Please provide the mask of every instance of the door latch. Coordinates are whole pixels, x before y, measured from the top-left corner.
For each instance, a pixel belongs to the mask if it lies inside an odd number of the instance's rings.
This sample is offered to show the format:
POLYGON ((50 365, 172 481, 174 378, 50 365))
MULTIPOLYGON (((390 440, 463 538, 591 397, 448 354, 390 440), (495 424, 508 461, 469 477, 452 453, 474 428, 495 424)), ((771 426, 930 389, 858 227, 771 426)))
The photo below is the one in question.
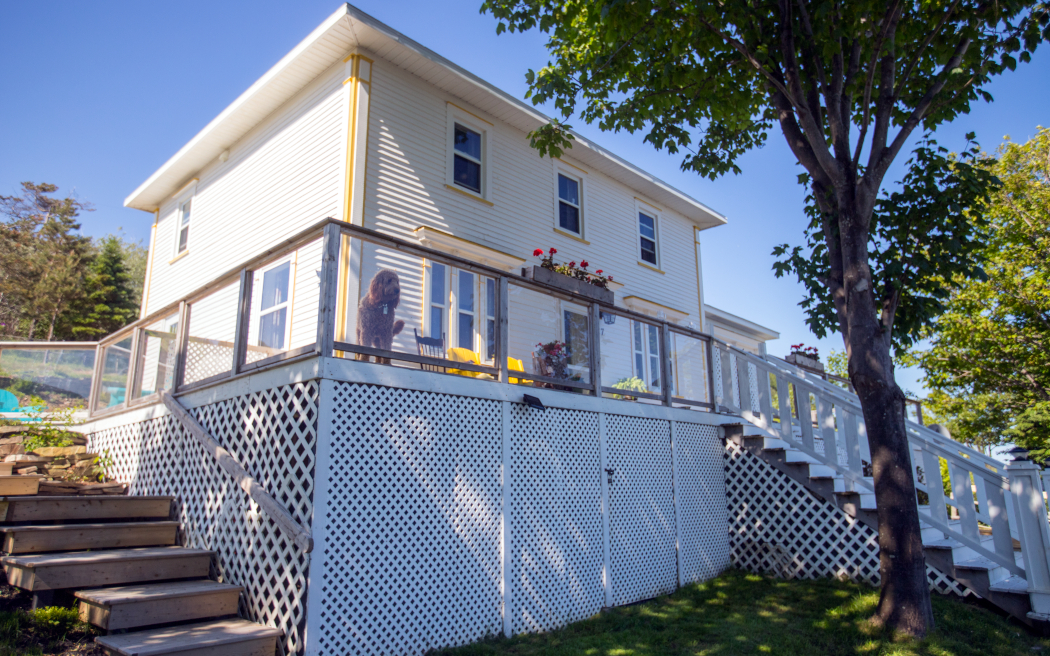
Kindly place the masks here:
POLYGON ((609 484, 613 483, 614 468, 606 468, 605 470, 607 474, 607 480, 609 484))

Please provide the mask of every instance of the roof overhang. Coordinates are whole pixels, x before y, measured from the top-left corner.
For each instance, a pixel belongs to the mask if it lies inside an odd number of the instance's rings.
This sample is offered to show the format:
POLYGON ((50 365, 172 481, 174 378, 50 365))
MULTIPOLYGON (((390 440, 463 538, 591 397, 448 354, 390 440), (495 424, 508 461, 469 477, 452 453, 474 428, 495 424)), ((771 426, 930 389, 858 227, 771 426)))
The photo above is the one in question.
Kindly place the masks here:
MULTIPOLYGON (((325 71, 355 49, 362 49, 389 61, 519 130, 529 132, 550 121, 549 117, 352 6, 344 4, 222 112, 134 191, 125 201, 125 206, 153 212, 170 198, 172 193, 325 71)), ((726 218, 705 205, 574 132, 574 146, 567 154, 584 164, 640 192, 651 200, 681 214, 703 229, 725 224, 726 218)))
POLYGON ((755 339, 762 342, 779 339, 781 333, 738 316, 705 304, 704 308, 706 320, 724 328, 755 339))

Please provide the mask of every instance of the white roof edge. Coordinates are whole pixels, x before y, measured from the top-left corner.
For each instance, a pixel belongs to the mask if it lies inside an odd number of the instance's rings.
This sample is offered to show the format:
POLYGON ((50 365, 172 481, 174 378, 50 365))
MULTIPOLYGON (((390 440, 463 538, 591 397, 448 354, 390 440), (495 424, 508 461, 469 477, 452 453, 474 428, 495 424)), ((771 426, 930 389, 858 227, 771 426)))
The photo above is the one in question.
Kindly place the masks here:
POLYGON ((717 322, 725 324, 731 327, 739 329, 755 337, 761 341, 767 341, 780 338, 779 332, 746 319, 704 303, 705 315, 713 319, 717 322))
MULTIPOLYGON (((155 208, 136 205, 136 199, 176 164, 185 155, 214 131, 228 118, 251 100, 254 95, 262 89, 345 17, 361 23, 409 49, 445 68, 463 80, 495 96, 541 123, 548 123, 552 119, 536 109, 406 36, 350 4, 345 3, 316 28, 304 39, 210 122, 125 199, 124 206, 151 211, 155 208)), ((708 215, 718 224, 728 223, 726 217, 706 205, 575 132, 571 131, 576 143, 585 147, 708 215)))

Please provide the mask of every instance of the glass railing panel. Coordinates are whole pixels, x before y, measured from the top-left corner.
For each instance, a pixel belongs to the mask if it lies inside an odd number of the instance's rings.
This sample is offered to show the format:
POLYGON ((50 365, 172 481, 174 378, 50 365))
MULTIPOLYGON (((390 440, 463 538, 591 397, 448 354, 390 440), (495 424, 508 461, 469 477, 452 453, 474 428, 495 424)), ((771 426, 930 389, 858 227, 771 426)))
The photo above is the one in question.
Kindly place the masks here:
POLYGON ((250 300, 245 364, 251 364, 285 352, 314 344, 316 340, 322 255, 322 241, 318 239, 253 271, 252 296, 250 300))
POLYGON ((178 314, 174 314, 159 321, 154 322, 140 331, 140 340, 134 380, 132 400, 150 396, 162 390, 171 390, 174 385, 175 363, 177 356, 176 336, 179 320, 178 314))
POLYGON ((674 398, 692 402, 711 403, 711 398, 708 381, 707 343, 703 340, 672 331, 672 372, 674 380, 674 398))
MULTIPOLYGON (((531 381, 537 386, 567 389, 590 384, 590 331, 589 310, 587 306, 562 299, 550 294, 511 284, 509 288, 508 338, 511 375, 519 368, 527 373, 569 383, 563 387, 552 381, 531 381)), ((519 382, 528 382, 523 377, 519 382)))
POLYGON ((82 349, 30 349, 6 348, 0 341, 0 413, 20 413, 44 410, 49 411, 87 407, 96 355, 94 346, 82 349))
POLYGON ((95 410, 102 410, 122 405, 125 401, 127 396, 127 379, 131 361, 131 352, 133 344, 133 338, 129 336, 117 342, 104 347, 102 354, 102 365, 98 382, 98 387, 95 410))
POLYGON ((239 282, 234 282, 191 304, 186 347, 186 357, 183 384, 188 385, 230 372, 232 368, 239 293, 239 282))
POLYGON ((475 378, 496 380, 495 371, 472 371, 469 367, 495 367, 497 279, 443 262, 422 258, 393 249, 353 239, 350 244, 348 295, 354 302, 348 303, 345 333, 342 339, 337 329, 336 341, 391 354, 344 352, 344 356, 399 366, 475 378), (442 363, 412 361, 412 358, 428 358, 442 363), (398 358, 400 353, 410 359, 398 358))

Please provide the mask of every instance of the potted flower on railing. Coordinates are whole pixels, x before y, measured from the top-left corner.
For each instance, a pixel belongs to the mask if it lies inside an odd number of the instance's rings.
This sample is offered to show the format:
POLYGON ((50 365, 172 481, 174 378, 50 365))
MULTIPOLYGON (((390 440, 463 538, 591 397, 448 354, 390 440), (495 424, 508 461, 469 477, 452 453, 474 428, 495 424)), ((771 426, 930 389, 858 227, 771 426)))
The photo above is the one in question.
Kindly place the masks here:
POLYGON ((824 365, 819 361, 819 350, 815 347, 808 347, 801 343, 795 345, 791 345, 791 352, 784 360, 799 367, 823 373, 824 369, 824 365))
POLYGON ((566 291, 609 304, 614 303, 614 294, 609 288, 609 283, 613 281, 613 276, 607 274, 601 269, 589 271, 590 264, 585 260, 578 262, 558 263, 553 260, 557 250, 553 247, 546 251, 539 249, 534 250, 533 255, 542 259, 540 264, 522 270, 522 276, 557 287, 566 291))
MULTIPOLYGON (((565 342, 555 340, 547 343, 538 343, 534 352, 534 369, 541 375, 557 379, 577 381, 583 380, 580 374, 573 374, 568 370, 571 363, 571 351, 565 342)), ((574 392, 576 388, 554 386, 546 383, 541 385, 574 392)))

